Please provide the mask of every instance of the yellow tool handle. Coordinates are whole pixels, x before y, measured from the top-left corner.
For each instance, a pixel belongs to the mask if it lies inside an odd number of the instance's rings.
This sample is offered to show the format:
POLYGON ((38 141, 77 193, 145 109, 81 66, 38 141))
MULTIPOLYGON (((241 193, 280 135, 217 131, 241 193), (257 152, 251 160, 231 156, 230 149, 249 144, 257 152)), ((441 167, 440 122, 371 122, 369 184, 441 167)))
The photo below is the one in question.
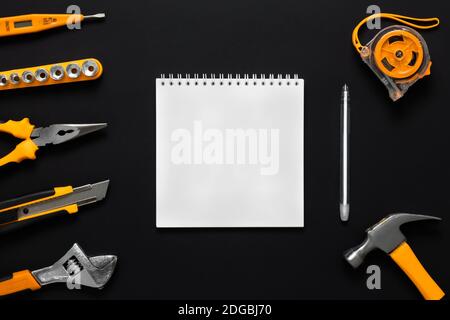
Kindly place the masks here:
POLYGON ((41 286, 36 280, 32 274, 29 270, 25 270, 13 273, 13 275, 8 279, 0 282, 0 296, 4 296, 8 295, 22 291, 29 290, 35 291, 41 288, 41 286))
POLYGON ((32 219, 51 214, 61 212, 66 212, 70 214, 78 212, 78 204, 72 204, 62 207, 56 206, 55 208, 40 212, 33 213, 29 212, 25 215, 19 215, 19 209, 23 212, 25 208, 29 208, 31 205, 61 197, 72 193, 73 189, 70 185, 65 187, 57 187, 53 189, 8 200, 0 203, 0 227, 2 227, 14 223, 32 219))
POLYGON ((0 132, 7 133, 12 135, 17 138, 22 139, 29 139, 35 126, 30 124, 29 118, 25 118, 20 121, 16 121, 10 120, 4 123, 0 123, 0 132))
POLYGON ((0 166, 3 166, 9 163, 19 163, 25 160, 35 160, 36 156, 35 154, 38 149, 38 147, 31 139, 27 139, 18 144, 13 151, 8 154, 0 159, 0 166))
POLYGON ((442 290, 426 271, 414 253, 409 245, 405 242, 404 242, 392 252, 390 254, 391 257, 396 263, 406 274, 415 285, 426 300, 439 300, 443 298, 445 294, 442 290))
POLYGON ((0 166, 7 164, 12 162, 19 163, 24 160, 28 159, 33 160, 37 158, 35 154, 38 149, 38 147, 30 138, 34 128, 34 125, 30 124, 29 118, 25 118, 20 121, 16 121, 10 120, 5 123, 0 123, 0 132, 8 133, 19 139, 25 139, 20 143, 19 143, 13 151, 4 157, 0 158, 0 166))
POLYGON ((360 52, 362 51, 363 47, 360 42, 358 34, 360 27, 368 21, 377 18, 384 18, 393 20, 401 23, 408 26, 418 29, 429 29, 437 27, 440 23, 440 19, 436 17, 428 18, 417 18, 400 15, 396 14, 388 13, 377 13, 369 16, 360 21, 353 31, 352 36, 352 42, 357 51, 360 52), (426 24, 418 24, 414 22, 420 22, 426 24))
POLYGON ((6 90, 19 89, 30 87, 43 86, 84 81, 89 81, 98 79, 103 74, 103 67, 100 61, 94 58, 87 58, 84 59, 62 62, 46 65, 17 69, 0 72, 0 91, 6 90))
POLYGON ((29 14, 27 15, 23 15, 10 17, 0 18, 0 37, 11 36, 38 32, 67 25, 67 23, 80 22, 84 20, 84 16, 80 14, 29 14))

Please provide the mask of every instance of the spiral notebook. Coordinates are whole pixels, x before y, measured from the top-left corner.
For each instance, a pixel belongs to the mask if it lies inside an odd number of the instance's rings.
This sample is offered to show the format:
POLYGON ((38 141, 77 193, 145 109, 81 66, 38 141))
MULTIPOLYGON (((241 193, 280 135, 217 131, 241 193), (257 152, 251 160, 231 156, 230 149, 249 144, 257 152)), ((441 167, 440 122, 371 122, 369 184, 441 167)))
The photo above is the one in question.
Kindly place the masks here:
POLYGON ((303 139, 304 107, 304 82, 296 76, 269 76, 263 76, 174 77, 172 76, 156 78, 156 151, 157 201, 156 224, 158 228, 231 227, 304 227, 303 139))

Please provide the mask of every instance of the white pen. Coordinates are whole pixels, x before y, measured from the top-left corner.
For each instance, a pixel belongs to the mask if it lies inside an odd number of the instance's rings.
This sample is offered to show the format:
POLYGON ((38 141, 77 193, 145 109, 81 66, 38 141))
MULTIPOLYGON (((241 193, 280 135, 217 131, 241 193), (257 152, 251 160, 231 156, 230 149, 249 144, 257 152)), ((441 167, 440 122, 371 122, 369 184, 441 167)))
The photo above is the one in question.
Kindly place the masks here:
POLYGON ((350 206, 349 201, 349 150, 350 122, 350 99, 348 86, 345 84, 342 89, 341 104, 341 124, 340 133, 341 137, 340 142, 341 140, 340 175, 340 217, 342 221, 348 221, 349 217, 350 206))

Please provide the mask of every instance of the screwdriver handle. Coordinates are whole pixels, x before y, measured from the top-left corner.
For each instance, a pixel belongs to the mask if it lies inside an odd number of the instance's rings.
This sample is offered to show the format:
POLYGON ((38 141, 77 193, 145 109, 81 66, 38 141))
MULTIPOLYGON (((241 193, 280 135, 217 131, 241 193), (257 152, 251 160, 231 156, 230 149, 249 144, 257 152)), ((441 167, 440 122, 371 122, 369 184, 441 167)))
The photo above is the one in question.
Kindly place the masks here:
POLYGON ((16 272, 2 281, 0 279, 0 296, 4 296, 23 291, 28 290, 36 291, 42 287, 37 281, 29 270, 24 270, 22 271, 16 272))
POLYGON ((80 22, 84 20, 84 16, 80 14, 30 14, 24 15, 10 17, 0 18, 0 37, 12 36, 31 33, 34 33, 64 26, 71 23, 80 22))

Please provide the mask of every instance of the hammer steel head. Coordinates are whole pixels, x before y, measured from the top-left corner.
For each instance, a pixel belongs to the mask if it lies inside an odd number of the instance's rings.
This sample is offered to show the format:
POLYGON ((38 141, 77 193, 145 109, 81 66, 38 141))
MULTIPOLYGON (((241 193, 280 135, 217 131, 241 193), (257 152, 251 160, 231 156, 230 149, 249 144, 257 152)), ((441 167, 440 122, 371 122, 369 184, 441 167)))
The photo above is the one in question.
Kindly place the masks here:
POLYGON ((399 213, 395 214, 392 214, 386 217, 373 226, 366 230, 367 236, 364 242, 358 246, 346 251, 344 254, 345 259, 355 268, 361 265, 367 253, 377 248, 389 254, 405 241, 406 239, 400 229, 403 224, 410 222, 424 220, 441 220, 441 218, 431 216, 406 213, 399 213))
POLYGON ((75 243, 71 249, 59 260, 52 266, 31 272, 40 284, 41 286, 53 283, 59 282, 77 284, 100 289, 104 287, 111 277, 114 271, 117 261, 117 257, 113 255, 107 255, 90 257, 85 254, 79 245, 75 243))

